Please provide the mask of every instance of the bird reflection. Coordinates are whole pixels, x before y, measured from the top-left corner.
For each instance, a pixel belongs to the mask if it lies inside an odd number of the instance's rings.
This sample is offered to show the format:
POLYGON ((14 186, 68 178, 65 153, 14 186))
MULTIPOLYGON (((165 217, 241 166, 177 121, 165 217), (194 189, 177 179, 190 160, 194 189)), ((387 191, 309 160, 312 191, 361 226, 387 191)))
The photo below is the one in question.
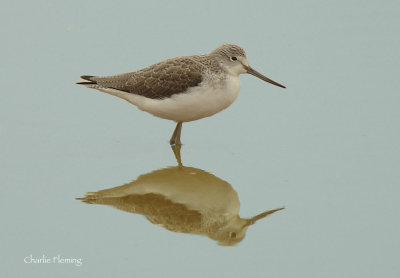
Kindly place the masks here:
POLYGON ((246 234, 248 227, 257 221, 275 212, 283 209, 284 207, 266 211, 248 219, 239 217, 240 205, 238 195, 229 183, 204 170, 183 166, 179 162, 180 166, 163 168, 140 176, 135 180, 127 184, 120 186, 95 192, 89 192, 82 198, 77 199, 90 204, 110 205, 120 210, 143 215, 152 223, 174 232, 204 235, 224 246, 232 246, 242 241, 246 234))

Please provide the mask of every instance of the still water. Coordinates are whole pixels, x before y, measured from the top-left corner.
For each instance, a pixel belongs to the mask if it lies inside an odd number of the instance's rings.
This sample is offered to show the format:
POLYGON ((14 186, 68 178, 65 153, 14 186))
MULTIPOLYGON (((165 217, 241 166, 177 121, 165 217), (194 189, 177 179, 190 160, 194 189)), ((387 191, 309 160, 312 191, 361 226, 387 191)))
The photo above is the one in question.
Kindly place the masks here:
MULTIPOLYGON (((233 246, 242 241, 246 235, 247 229, 257 221, 283 208, 266 211, 250 218, 241 218, 239 214, 240 204, 238 194, 230 184, 212 174, 200 169, 180 165, 173 167, 165 167, 139 176, 136 180, 124 185, 94 192, 89 192, 82 198, 77 198, 85 203, 109 205, 123 211, 144 215, 152 223, 174 232, 187 233, 206 236, 215 241, 222 246, 233 246)), ((179 147, 174 145, 173 149, 179 147)))

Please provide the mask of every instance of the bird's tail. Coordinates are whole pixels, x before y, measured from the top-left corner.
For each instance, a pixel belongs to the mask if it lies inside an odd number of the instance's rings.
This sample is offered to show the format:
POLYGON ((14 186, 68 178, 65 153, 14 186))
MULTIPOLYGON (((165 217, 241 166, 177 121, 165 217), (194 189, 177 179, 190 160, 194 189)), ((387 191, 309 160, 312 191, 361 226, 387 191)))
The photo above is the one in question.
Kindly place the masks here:
POLYGON ((82 76, 80 76, 80 78, 76 84, 83 85, 93 85, 97 84, 97 81, 95 81, 91 78, 93 78, 96 76, 84 75, 82 76))

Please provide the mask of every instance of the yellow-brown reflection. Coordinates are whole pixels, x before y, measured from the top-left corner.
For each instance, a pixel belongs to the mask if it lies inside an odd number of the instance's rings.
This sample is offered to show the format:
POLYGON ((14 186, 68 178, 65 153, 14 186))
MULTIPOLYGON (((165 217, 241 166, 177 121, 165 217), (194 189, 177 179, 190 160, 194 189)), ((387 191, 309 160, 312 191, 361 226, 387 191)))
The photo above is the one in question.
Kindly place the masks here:
POLYGON ((160 169, 140 176, 136 180, 124 185, 96 192, 89 192, 82 198, 77 199, 87 203, 109 205, 121 210, 144 215, 151 223, 159 225, 173 232, 203 235, 219 242, 220 245, 229 246, 234 245, 243 240, 246 234, 247 228, 258 220, 270 214, 283 208, 267 211, 248 219, 240 218, 239 213, 240 203, 236 192, 229 183, 203 170, 184 166, 177 166, 160 169))

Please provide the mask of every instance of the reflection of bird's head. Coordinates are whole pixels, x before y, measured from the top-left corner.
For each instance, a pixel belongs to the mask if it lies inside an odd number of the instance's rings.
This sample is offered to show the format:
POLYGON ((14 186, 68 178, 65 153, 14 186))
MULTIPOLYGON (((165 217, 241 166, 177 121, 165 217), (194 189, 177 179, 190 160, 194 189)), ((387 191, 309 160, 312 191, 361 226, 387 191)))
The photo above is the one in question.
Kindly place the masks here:
POLYGON ((218 245, 225 246, 233 246, 242 241, 246 235, 247 230, 249 226, 255 224, 259 220, 277 211, 284 209, 284 207, 280 208, 266 211, 255 216, 249 219, 243 219, 238 216, 226 223, 226 224, 223 228, 213 235, 209 235, 209 237, 215 240, 219 241, 218 245))
POLYGON ((215 233, 207 236, 214 240, 218 241, 218 245, 223 246, 234 246, 243 240, 246 235, 247 229, 248 227, 246 219, 243 219, 238 216, 235 216, 215 233))

